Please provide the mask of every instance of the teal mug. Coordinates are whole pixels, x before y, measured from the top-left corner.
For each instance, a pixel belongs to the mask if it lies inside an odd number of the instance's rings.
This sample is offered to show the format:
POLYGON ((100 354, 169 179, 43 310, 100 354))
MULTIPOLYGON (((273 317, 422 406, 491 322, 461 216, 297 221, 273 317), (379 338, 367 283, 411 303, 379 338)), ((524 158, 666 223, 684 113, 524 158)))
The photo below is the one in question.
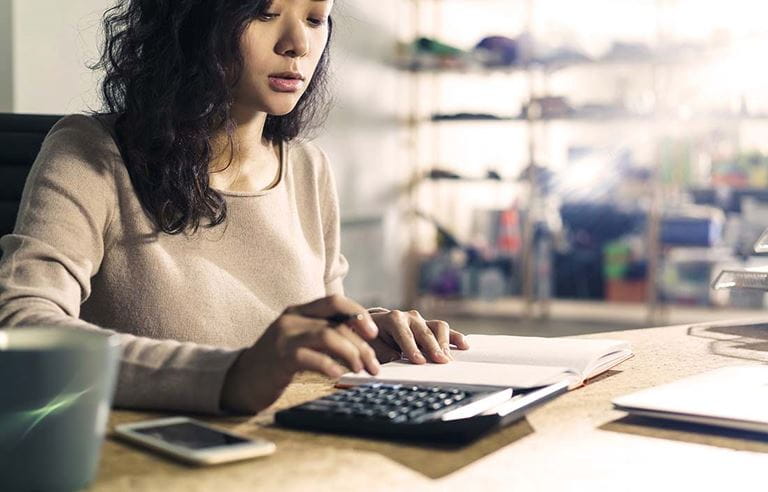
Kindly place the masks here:
POLYGON ((62 491, 77 490, 87 486, 95 475, 115 387, 121 351, 118 336, 65 328, 21 327, 0 331, 0 491, 62 491))

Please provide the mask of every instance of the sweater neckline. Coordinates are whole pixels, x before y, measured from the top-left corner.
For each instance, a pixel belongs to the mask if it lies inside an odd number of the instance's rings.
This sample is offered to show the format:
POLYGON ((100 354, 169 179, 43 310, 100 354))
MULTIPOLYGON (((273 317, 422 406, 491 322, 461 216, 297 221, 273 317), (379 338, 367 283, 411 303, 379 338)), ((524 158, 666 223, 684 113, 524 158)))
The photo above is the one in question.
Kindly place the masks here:
POLYGON ((223 190, 216 188, 212 188, 223 196, 234 197, 255 197, 269 194, 281 187, 282 187, 286 178, 287 166, 287 156, 288 150, 285 141, 281 141, 279 145, 280 158, 279 161, 280 168, 278 181, 271 187, 257 191, 241 191, 223 190))

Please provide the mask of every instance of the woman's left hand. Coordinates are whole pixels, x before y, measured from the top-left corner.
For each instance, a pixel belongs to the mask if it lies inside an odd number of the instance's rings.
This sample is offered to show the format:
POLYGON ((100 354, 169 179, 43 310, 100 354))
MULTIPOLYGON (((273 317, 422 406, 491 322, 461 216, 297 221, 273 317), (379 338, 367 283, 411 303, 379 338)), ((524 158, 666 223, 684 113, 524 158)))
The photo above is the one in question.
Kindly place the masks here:
POLYGON ((469 345, 463 334, 450 328, 447 322, 439 320, 425 320, 417 310, 406 311, 392 310, 387 312, 372 312, 371 317, 380 330, 377 338, 368 342, 374 349, 378 359, 381 363, 400 359, 402 354, 411 362, 417 364, 423 364, 428 361, 438 363, 447 363, 454 359, 451 354, 451 344, 462 351, 468 349, 469 345))

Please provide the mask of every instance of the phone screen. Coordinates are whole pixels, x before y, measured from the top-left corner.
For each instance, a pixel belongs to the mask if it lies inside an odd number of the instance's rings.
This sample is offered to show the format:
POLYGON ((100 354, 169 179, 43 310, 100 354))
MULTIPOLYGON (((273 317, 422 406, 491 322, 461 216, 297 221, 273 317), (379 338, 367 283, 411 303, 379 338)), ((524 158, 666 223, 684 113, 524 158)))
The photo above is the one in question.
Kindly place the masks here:
POLYGON ((134 429, 135 432, 146 435, 151 436, 174 445, 194 449, 203 449, 211 447, 224 446, 252 442, 252 441, 238 437, 225 434, 209 428, 192 423, 186 422, 174 424, 166 424, 150 427, 134 429))

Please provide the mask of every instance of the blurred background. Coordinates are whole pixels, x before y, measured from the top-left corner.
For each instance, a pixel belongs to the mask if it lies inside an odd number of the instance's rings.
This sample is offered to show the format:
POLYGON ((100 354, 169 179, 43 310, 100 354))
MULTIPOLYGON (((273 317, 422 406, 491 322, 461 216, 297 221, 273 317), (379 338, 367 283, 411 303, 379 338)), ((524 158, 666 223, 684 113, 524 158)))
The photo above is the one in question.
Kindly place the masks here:
MULTIPOLYGON (((343 250, 352 267, 346 285, 348 294, 367 305, 417 307, 430 317, 442 317, 468 332, 480 321, 486 332, 555 335, 762 315, 766 299, 762 290, 712 290, 711 283, 721 269, 768 266, 768 257, 754 253, 753 246, 768 224, 768 67, 763 59, 768 50, 768 3, 744 0, 337 0, 332 68, 336 103, 325 128, 314 137, 332 158, 341 201, 343 250)), ((100 16, 111 0, 0 0, 0 112, 63 114, 98 108, 98 75, 86 67, 96 59, 101 41, 100 16)))

